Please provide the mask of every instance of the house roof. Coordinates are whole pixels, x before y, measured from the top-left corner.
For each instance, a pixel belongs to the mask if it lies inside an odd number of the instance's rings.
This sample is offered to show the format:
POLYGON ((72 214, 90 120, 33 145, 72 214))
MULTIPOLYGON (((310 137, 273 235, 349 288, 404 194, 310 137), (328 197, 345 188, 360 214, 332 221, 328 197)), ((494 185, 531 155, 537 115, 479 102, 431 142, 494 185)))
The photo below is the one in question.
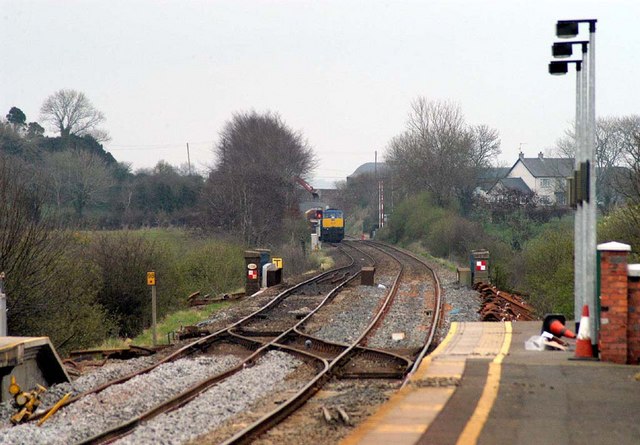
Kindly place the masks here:
POLYGON ((511 169, 512 171, 519 161, 527 168, 534 177, 568 177, 573 174, 574 166, 574 158, 545 158, 540 156, 535 158, 528 158, 520 157, 511 169))
POLYGON ((518 178, 503 178, 498 180, 498 184, 500 184, 506 188, 510 190, 518 191, 524 193, 532 193, 531 189, 527 185, 522 178, 516 177, 518 178))
POLYGON ((486 192, 494 186, 499 179, 506 177, 510 170, 510 168, 506 167, 489 167, 480 169, 477 180, 477 186, 482 190, 486 192))
POLYGON ((495 179, 495 180, 506 177, 510 170, 510 167, 489 167, 480 169, 478 176, 479 180, 486 180, 495 179))

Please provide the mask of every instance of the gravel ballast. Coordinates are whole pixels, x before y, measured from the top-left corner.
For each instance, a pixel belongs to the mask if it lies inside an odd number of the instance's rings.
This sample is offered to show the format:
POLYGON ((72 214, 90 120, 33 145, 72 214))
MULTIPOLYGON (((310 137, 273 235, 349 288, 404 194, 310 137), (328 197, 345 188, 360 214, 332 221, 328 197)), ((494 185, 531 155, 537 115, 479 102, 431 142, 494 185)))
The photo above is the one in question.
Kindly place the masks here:
POLYGON ((158 444, 169 445, 185 443, 211 431, 231 417, 249 408, 255 402, 284 383, 285 377, 294 371, 302 362, 285 353, 277 351, 269 351, 255 366, 243 370, 220 383, 180 409, 158 416, 135 430, 132 434, 115 443, 120 444, 158 444))
MULTIPOLYGON (((146 411, 198 382, 238 364, 238 358, 231 356, 201 356, 164 364, 149 373, 80 400, 57 413, 40 428, 33 423, 0 430, 0 443, 23 444, 72 444, 84 440, 146 411)), ((218 427, 241 413, 251 411, 260 399, 269 403, 274 391, 282 390, 292 381, 290 376, 302 363, 288 354, 272 350, 254 366, 245 369, 217 385, 180 409, 154 418, 117 443, 124 444, 167 444, 188 443, 211 431, 219 435, 227 433, 218 427)), ((394 277, 393 271, 379 266, 375 279, 377 286, 351 285, 335 299, 336 306, 324 308, 309 321, 309 333, 330 341, 349 343, 360 335, 388 290, 394 277)), ((401 285, 399 297, 387 315, 387 322, 379 327, 369 341, 370 347, 414 349, 425 340, 425 311, 429 308, 428 296, 433 294, 433 287, 427 280, 419 277, 401 285), (402 341, 391 340, 391 333, 404 332, 406 337, 402 341)), ((437 335, 442 340, 453 321, 478 321, 479 300, 477 292, 457 284, 456 272, 435 261, 426 259, 439 276, 443 292, 444 316, 437 335)), ((44 407, 50 406, 68 392, 75 395, 154 364, 154 358, 144 358, 114 362, 80 377, 70 384, 55 385, 42 395, 44 407)), ((267 296, 259 295, 217 313, 201 325, 223 326, 267 302, 267 296)), ((0 405, 3 427, 9 426, 8 417, 16 411, 7 402, 0 405)), ((378 405, 390 388, 370 388, 378 405)), ((340 404, 354 409, 350 413, 356 418, 361 401, 351 403, 341 398, 340 404)), ((319 443, 323 443, 321 429, 324 422, 320 420, 317 427, 319 431, 309 436, 319 443)), ((361 385, 356 391, 367 391, 368 385, 361 385)))
POLYGON ((21 425, 0 431, 0 443, 10 443, 15 445, 46 444, 73 444, 93 436, 133 417, 141 414, 198 382, 220 373, 238 363, 238 359, 232 356, 210 357, 203 356, 194 358, 183 359, 161 365, 149 373, 137 376, 124 383, 110 387, 96 394, 89 395, 62 409, 40 427, 32 423, 21 425))

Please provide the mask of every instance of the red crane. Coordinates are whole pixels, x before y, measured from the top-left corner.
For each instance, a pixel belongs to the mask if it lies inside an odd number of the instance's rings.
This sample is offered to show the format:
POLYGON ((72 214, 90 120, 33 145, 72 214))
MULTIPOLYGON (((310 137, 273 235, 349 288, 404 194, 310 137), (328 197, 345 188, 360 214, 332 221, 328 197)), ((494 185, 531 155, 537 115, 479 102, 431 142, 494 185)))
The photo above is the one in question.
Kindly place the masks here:
POLYGON ((306 190, 311 193, 314 200, 318 200, 319 199, 319 195, 317 191, 308 183, 303 179, 297 176, 293 179, 306 190))

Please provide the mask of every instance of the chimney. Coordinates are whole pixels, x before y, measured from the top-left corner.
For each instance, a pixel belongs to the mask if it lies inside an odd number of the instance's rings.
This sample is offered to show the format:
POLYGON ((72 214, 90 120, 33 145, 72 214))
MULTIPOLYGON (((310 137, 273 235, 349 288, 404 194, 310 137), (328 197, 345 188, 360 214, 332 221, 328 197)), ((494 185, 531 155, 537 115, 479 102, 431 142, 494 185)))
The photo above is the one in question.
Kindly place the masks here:
POLYGON ((538 158, 541 159, 543 159, 543 152, 539 152, 538 154, 538 158))
POLYGON ((519 159, 524 159, 524 154, 521 150, 519 153, 519 159))

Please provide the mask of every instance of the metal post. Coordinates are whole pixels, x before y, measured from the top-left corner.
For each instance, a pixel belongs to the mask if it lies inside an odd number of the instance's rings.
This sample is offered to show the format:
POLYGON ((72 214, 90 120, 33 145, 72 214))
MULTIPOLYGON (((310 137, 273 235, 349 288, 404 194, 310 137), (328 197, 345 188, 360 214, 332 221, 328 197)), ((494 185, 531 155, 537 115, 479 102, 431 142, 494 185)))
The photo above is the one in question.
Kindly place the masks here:
MULTIPOLYGON (((586 198, 582 203, 581 218, 582 231, 581 236, 581 269, 580 273, 581 281, 581 303, 577 309, 581 312, 583 304, 590 304, 589 267, 589 255, 590 251, 588 242, 589 236, 588 216, 590 200, 586 198)), ((582 128, 581 133, 581 162, 590 162, 588 143, 588 64, 588 58, 585 54, 584 57, 582 80, 582 111, 581 124, 582 128)))
MULTIPOLYGON (((577 309, 581 311, 583 305, 589 303, 588 268, 587 259, 589 253, 588 242, 588 225, 587 216, 589 203, 586 196, 582 203, 581 208, 581 268, 580 274, 581 280, 581 303, 577 309)), ((583 163, 589 160, 588 151, 588 101, 588 57, 583 55, 584 62, 581 87, 582 91, 581 144, 581 162, 583 163)))
POLYGON ((156 314, 157 314, 156 308, 157 306, 156 289, 156 275, 155 271, 148 271, 146 275, 147 275, 147 285, 151 287, 152 291, 152 336, 153 346, 156 347, 157 345, 156 314))
MULTIPOLYGON (((574 225, 574 315, 576 323, 579 323, 583 298, 582 279, 582 242, 583 238, 582 233, 582 205, 578 202, 576 206, 574 225)), ((575 150, 574 170, 578 170, 582 159, 582 139, 583 105, 582 101, 583 95, 582 87, 583 81, 583 71, 577 64, 576 73, 576 107, 575 130, 575 139, 576 143, 575 150)), ((573 187, 579 187, 579 184, 575 183, 573 187)))
POLYGON ((8 331, 7 327, 6 304, 6 295, 4 289, 5 272, 0 272, 0 336, 4 337, 7 336, 7 331, 8 331))
POLYGON ((597 344, 599 325, 599 321, 596 317, 598 304, 599 290, 596 289, 596 278, 597 274, 596 253, 597 244, 596 221, 597 204, 596 199, 596 142, 595 138, 596 128, 595 101, 595 34, 596 26, 595 21, 589 23, 589 52, 588 75, 589 83, 587 132, 588 144, 588 154, 590 162, 589 203, 586 216, 588 229, 587 246, 587 262, 588 290, 587 297, 591 316, 590 325, 592 343, 597 344))
POLYGON ((153 346, 156 347, 157 345, 157 338, 156 319, 157 313, 156 308, 157 304, 156 291, 156 287, 154 284, 152 287, 152 328, 153 346))

